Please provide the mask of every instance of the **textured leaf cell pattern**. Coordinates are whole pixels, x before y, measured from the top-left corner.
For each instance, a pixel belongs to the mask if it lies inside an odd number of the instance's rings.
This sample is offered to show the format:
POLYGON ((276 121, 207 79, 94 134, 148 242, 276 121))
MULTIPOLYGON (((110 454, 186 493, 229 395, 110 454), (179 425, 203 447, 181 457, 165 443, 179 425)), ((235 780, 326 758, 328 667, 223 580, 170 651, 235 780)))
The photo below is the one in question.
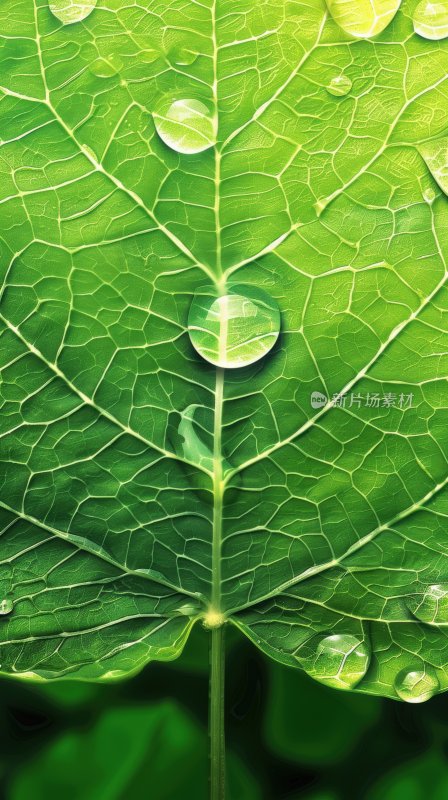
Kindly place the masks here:
POLYGON ((64 677, 104 681, 130 675, 152 660, 178 657, 194 624, 234 624, 270 657, 333 687, 419 703, 448 687, 448 469, 448 294, 447 289, 448 199, 448 4, 392 0, 205 0, 73 2, 69 0, 3 0, 0 52, 1 472, 0 669, 6 675, 38 681, 64 677))

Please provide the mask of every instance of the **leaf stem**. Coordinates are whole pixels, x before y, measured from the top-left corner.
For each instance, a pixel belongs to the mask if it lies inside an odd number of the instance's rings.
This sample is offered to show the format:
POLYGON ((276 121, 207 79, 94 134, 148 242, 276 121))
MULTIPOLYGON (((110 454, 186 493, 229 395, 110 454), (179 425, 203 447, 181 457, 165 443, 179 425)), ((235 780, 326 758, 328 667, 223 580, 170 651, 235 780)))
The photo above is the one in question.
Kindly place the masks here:
POLYGON ((209 722, 210 744, 210 800, 225 800, 225 735, 224 712, 225 680, 225 625, 220 626, 211 630, 210 681, 210 715, 209 722))
POLYGON ((222 510, 224 489, 223 484, 223 474, 221 444, 222 428, 222 418, 224 375, 224 369, 218 368, 216 372, 214 423, 213 488, 214 505, 213 518, 212 563, 212 587, 211 602, 213 610, 219 613, 221 612, 221 549, 222 527, 222 510))

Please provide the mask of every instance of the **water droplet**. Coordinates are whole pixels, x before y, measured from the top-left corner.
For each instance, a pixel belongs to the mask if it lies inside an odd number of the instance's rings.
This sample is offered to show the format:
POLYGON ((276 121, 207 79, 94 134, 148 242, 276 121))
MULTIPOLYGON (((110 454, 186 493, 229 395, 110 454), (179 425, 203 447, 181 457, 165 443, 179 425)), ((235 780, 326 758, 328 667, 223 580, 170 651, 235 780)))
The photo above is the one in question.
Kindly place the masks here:
POLYGON ((448 584, 434 584, 427 587, 423 594, 417 594, 407 599, 406 604, 414 616, 419 620, 425 623, 437 625, 444 624, 448 624, 448 584))
POLYGON ((426 203, 431 204, 432 204, 436 197, 436 195, 435 191, 431 188, 427 188, 423 193, 423 197, 426 203))
POLYGON ((122 679, 127 677, 128 673, 124 670, 114 669, 116 670, 110 670, 104 673, 97 680, 104 681, 113 681, 122 679))
POLYGON ((170 61, 174 64, 178 66, 190 66, 196 61, 198 57, 198 53, 191 49, 184 47, 175 47, 170 53, 170 61))
POLYGON ((403 669, 397 676, 394 683, 394 687, 397 694, 403 701, 411 703, 419 703, 424 702, 432 697, 439 689, 440 685, 435 673, 432 669, 427 667, 423 668, 420 665, 413 669, 403 669))
POLYGON ((10 599, 5 598, 7 599, 2 599, 0 602, 0 615, 4 616, 9 614, 13 611, 14 605, 13 601, 10 599))
POLYGON ((96 6, 97 0, 50 0, 49 5, 50 10, 56 18, 64 24, 71 24, 82 21, 89 16, 96 6))
POLYGON ((441 0, 438 2, 431 2, 427 0, 423 0, 417 6, 413 14, 413 23, 415 33, 426 39, 433 40, 440 40, 448 37, 448 4, 447 0, 441 0))
POLYGON ((256 362, 271 350, 279 336, 281 321, 279 308, 275 300, 262 290, 255 287, 236 285, 229 288, 227 294, 218 297, 213 288, 203 290, 194 296, 190 309, 188 321, 189 336, 194 347, 203 358, 216 366, 227 368, 241 368, 256 362))
POLYGON ((100 78, 107 78, 112 77, 118 73, 123 66, 123 63, 119 56, 113 55, 106 58, 101 57, 95 60, 91 63, 89 68, 93 75, 100 78))
POLYGON ((362 638, 349 634, 334 634, 325 637, 317 636, 313 637, 301 648, 297 656, 309 675, 320 682, 338 689, 352 689, 365 675, 369 664, 370 652, 368 645, 362 638))
POLYGON ((216 129, 215 118, 206 105, 197 99, 183 99, 174 101, 167 108, 153 114, 156 130, 162 141, 175 151, 186 154, 194 154, 202 152, 214 146, 216 139, 216 129))
POLYGON ((439 138, 419 145, 418 149, 432 175, 445 194, 448 194, 448 137, 441 137, 439 138))
POLYGON ((213 419, 207 420, 204 415, 209 415, 213 416, 211 410, 202 407, 196 404, 191 404, 180 414, 181 418, 177 431, 181 439, 181 443, 177 450, 181 451, 183 456, 191 462, 200 466, 212 472, 214 467, 213 460, 213 437, 211 433, 213 419), (202 420, 198 415, 202 412, 202 420))
POLYGON ((183 616, 192 617, 197 615, 201 608, 197 605, 186 603, 181 606, 177 609, 177 613, 183 616))
POLYGON ((352 82, 348 76, 342 74, 332 78, 326 87, 328 93, 333 96, 346 96, 350 91, 352 87, 352 82))
POLYGON ((147 48, 139 52, 138 58, 144 63, 149 64, 153 63, 158 59, 160 54, 156 50, 152 48, 147 48))
POLYGON ((343 31, 356 38, 368 38, 378 35, 389 25, 401 4, 401 0, 327 0, 327 6, 334 20, 343 31))

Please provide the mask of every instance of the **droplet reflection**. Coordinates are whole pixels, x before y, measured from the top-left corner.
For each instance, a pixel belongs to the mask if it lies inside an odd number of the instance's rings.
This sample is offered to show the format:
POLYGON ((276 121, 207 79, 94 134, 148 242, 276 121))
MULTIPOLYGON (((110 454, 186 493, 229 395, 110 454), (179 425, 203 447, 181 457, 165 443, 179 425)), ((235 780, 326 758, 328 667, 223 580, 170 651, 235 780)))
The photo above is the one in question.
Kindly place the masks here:
POLYGON ((448 37, 448 2, 444 0, 437 2, 431 2, 428 0, 422 0, 415 9, 413 15, 413 24, 415 33, 426 39, 433 40, 440 40, 448 37))
POLYGON ((417 594, 407 599, 407 605, 414 617, 427 624, 441 625, 442 624, 448 624, 448 584, 432 584, 427 587, 422 594, 417 594))
POLYGON ((7 598, 5 599, 0 600, 0 615, 4 616, 9 614, 13 611, 14 605, 13 600, 7 598))
POLYGON ((194 99, 181 99, 175 101, 153 114, 154 122, 158 135, 167 146, 180 153, 187 154, 196 154, 204 151, 214 146, 216 140, 215 119, 209 108, 201 101, 194 99))
POLYGON ((50 0, 49 5, 50 10, 57 19, 64 24, 73 24, 84 20, 89 16, 96 6, 98 0, 50 0))
POLYGON ((332 78, 326 87, 328 93, 333 96, 340 97, 346 96, 350 91, 352 87, 352 81, 347 75, 341 74, 332 78))
POLYGON ((279 309, 275 300, 262 290, 255 287, 236 285, 229 289, 227 294, 217 297, 214 288, 205 289, 195 295, 190 308, 188 326, 191 342, 198 353, 205 359, 216 366, 227 368, 239 368, 252 364, 264 356, 272 349, 279 335, 281 322, 279 309))
POLYGON ((427 701, 439 690, 440 684, 433 669, 427 667, 423 669, 419 666, 416 668, 412 669, 404 669, 396 677, 394 685, 397 695, 404 701, 410 703, 421 703, 427 701))
POLYGON ((195 51, 186 47, 175 47, 170 53, 170 61, 177 66, 190 66, 196 61, 198 57, 198 53, 195 51))
POLYGON ((351 634, 333 634, 325 637, 315 636, 301 648, 298 654, 298 658, 309 675, 320 682, 333 687, 345 690, 354 688, 366 673, 370 659, 370 650, 368 645, 363 639, 351 634))
POLYGON ((389 25, 401 5, 401 0, 327 0, 327 6, 334 20, 343 31, 356 38, 370 38, 379 34, 389 25))

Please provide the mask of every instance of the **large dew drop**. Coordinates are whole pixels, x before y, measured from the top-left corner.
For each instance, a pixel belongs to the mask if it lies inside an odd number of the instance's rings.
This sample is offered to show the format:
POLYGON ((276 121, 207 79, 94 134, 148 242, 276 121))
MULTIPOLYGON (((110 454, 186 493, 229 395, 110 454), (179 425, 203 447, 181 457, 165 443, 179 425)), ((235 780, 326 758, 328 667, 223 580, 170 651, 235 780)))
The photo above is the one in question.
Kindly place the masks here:
POLYGON ((425 589, 424 593, 410 597, 407 601, 407 606, 415 617, 422 622, 435 625, 448 624, 448 584, 432 584, 425 589))
POLYGON ((173 102, 167 107, 153 114, 156 130, 162 141, 172 149, 183 154, 194 154, 202 152, 214 146, 216 139, 216 123, 215 118, 208 107, 200 101, 195 99, 181 99, 173 102))
POLYGON ((444 193, 448 195, 448 137, 441 137, 417 146, 419 151, 426 163, 432 175, 444 193))
POLYGON ((227 294, 217 296, 214 288, 205 289, 195 295, 191 304, 188 321, 188 328, 191 341, 197 352, 206 360, 216 366, 227 368, 238 368, 247 366, 259 360, 271 350, 279 336, 281 321, 279 308, 275 300, 262 290, 255 287, 236 285, 229 289, 227 294))
POLYGON ((401 0, 327 0, 327 6, 333 18, 340 28, 350 35, 356 38, 370 38, 379 34, 389 25, 401 5, 401 0))
POLYGON ((413 22, 415 33, 426 39, 433 40, 440 40, 448 37, 448 4, 447 0, 442 0, 439 2, 428 2, 428 0, 423 0, 417 6, 413 15, 413 22))
POLYGON ((9 614, 13 611, 14 605, 13 601, 10 599, 4 599, 0 600, 0 614, 1 616, 5 616, 9 614))
POLYGON ((399 698, 408 703, 421 703, 427 701, 439 690, 440 686, 438 679, 433 669, 427 667, 423 669, 419 666, 414 669, 404 669, 397 675, 394 685, 395 690, 399 698))
POLYGON ((323 638, 319 636, 314 637, 301 648, 298 654, 298 658, 309 675, 320 682, 333 687, 346 690, 352 689, 365 676, 370 660, 370 649, 364 640, 350 634, 333 634, 323 638))
POLYGON ((89 16, 96 6, 98 0, 50 0, 49 5, 50 10, 57 19, 64 24, 71 24, 82 21, 89 16))
POLYGON ((342 74, 333 77, 329 82, 326 87, 328 93, 333 96, 346 96, 350 91, 352 87, 352 80, 347 76, 342 74))

